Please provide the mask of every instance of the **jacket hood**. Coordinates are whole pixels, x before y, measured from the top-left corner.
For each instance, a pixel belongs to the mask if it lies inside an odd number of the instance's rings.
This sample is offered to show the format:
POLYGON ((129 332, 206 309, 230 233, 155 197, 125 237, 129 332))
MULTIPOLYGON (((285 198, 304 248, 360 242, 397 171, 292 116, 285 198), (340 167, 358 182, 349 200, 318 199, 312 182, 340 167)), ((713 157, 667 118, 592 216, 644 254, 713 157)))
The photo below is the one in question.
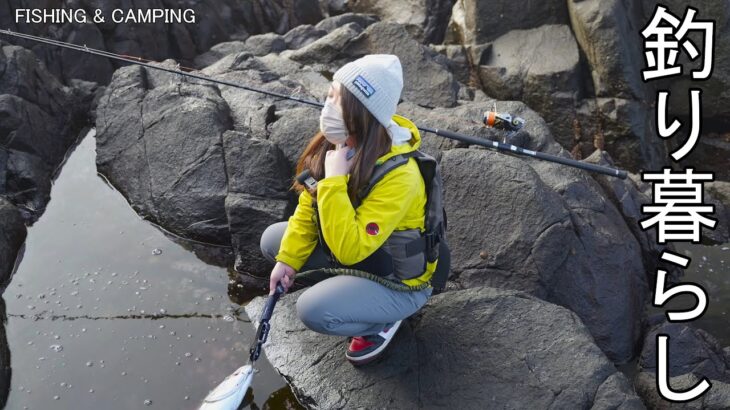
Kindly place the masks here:
POLYGON ((390 151, 377 159, 376 164, 379 164, 396 155, 417 150, 421 144, 421 139, 420 132, 416 125, 410 120, 397 114, 393 114, 392 120, 401 127, 410 131, 411 135, 411 139, 407 143, 395 145, 397 144, 392 144, 390 151))

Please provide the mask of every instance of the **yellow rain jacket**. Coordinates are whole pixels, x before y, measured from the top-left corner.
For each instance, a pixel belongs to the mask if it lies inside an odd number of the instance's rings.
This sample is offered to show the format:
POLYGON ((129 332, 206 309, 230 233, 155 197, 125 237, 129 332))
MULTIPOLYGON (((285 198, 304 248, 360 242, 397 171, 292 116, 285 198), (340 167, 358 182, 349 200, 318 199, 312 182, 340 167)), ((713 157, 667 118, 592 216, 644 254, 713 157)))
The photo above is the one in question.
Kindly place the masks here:
MULTIPOLYGON (((348 175, 330 176, 319 181, 317 185, 317 218, 312 203, 312 197, 306 189, 301 192, 295 212, 290 218, 276 259, 299 271, 315 248, 318 240, 317 219, 320 221, 324 240, 337 260, 344 265, 353 265, 365 259, 382 246, 394 230, 418 229, 425 231, 426 194, 424 181, 415 159, 410 157, 408 163, 390 171, 376 184, 358 207, 354 210, 347 192, 348 175)), ((392 145, 390 151, 377 159, 376 164, 381 164, 392 156, 416 150, 421 144, 420 133, 415 124, 406 118, 396 114, 392 118, 397 124, 411 130, 412 138, 407 144, 392 145)), ((406 285, 415 286, 429 281, 435 270, 438 260, 426 263, 426 270, 419 276, 401 281, 406 285)))

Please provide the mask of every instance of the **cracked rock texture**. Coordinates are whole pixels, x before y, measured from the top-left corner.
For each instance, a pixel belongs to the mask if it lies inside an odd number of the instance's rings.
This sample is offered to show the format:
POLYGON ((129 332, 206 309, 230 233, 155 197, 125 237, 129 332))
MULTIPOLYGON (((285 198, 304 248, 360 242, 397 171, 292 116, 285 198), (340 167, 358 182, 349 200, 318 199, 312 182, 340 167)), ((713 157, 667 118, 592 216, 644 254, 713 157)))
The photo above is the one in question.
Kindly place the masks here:
MULTIPOLYGON (((97 166, 126 196, 139 213, 181 235, 220 244, 232 244, 236 251, 236 270, 264 277, 271 267, 262 257, 258 245, 261 232, 271 223, 287 219, 293 210, 294 197, 288 190, 295 163, 305 144, 318 130, 318 109, 227 86, 202 85, 138 67, 119 69, 100 102, 97 117, 97 166)), ((448 237, 453 251, 453 288, 467 288, 485 284, 524 291, 574 310, 585 322, 601 348, 615 362, 629 361, 639 349, 642 310, 648 289, 643 262, 645 251, 599 184, 586 172, 542 161, 514 157, 424 134, 423 150, 442 160, 449 225, 448 237)), ((245 51, 228 55, 202 71, 209 76, 287 94, 294 92, 313 99, 324 93, 329 82, 321 72, 280 55, 255 56, 245 51)), ((461 119, 477 117, 496 100, 463 103, 457 106, 429 109, 407 99, 399 107, 399 113, 421 124, 499 140, 494 131, 461 119)), ((569 157, 569 153, 554 141, 545 120, 523 103, 499 101, 500 106, 528 120, 525 130, 510 141, 526 148, 569 157)), ((429 84, 411 94, 418 100, 429 84)), ((336 31, 357 24, 350 22, 336 31)))
MULTIPOLYGON (((574 312, 592 337, 592 341, 612 363, 627 363, 641 351, 644 311, 661 247, 655 245, 655 230, 637 230, 641 204, 651 198, 646 186, 634 177, 621 181, 548 162, 501 153, 422 133, 424 151, 439 158, 443 170, 449 226, 447 234, 452 250, 451 294, 485 287, 517 290, 574 312)), ((138 213, 180 235, 235 247, 235 270, 265 277, 271 269, 258 250, 260 234, 271 223, 288 219, 294 208, 295 196, 289 191, 294 165, 305 145, 318 130, 318 108, 233 87, 210 85, 138 67, 118 69, 99 103, 96 117, 98 168, 125 194, 138 213)), ((334 71, 347 62, 367 53, 395 52, 402 60, 407 78, 398 112, 418 124, 498 140, 502 135, 473 121, 496 102, 501 110, 526 118, 527 127, 508 141, 525 148, 571 158, 563 138, 556 142, 554 127, 523 102, 499 100, 464 87, 455 65, 448 57, 420 44, 407 24, 385 21, 374 15, 346 13, 291 32, 262 35, 260 42, 239 41, 224 44, 198 58, 204 75, 310 100, 322 100, 334 71)), ((541 110, 560 102, 565 93, 581 85, 586 77, 580 61, 582 57, 568 27, 552 21, 550 26, 520 28, 530 35, 522 38, 519 31, 495 35, 492 45, 479 49, 483 77, 508 98, 528 99, 541 110), (537 49, 544 36, 560 37, 572 45, 567 57, 551 68, 533 67, 539 58, 524 60, 504 51, 521 38, 537 49), (545 92, 524 86, 530 81, 544 83, 545 92)), ((596 405, 621 399, 622 407, 634 402, 616 391, 631 391, 625 379, 610 373, 587 395, 577 395, 569 400, 596 405)), ((628 106, 605 97, 592 103, 603 111, 617 113, 628 106)), ((615 165, 607 150, 598 149, 585 162, 615 165)), ((316 388, 293 381, 294 388, 305 397, 316 388)), ((552 389, 557 404, 572 392, 552 389)), ((345 406, 344 399, 329 398, 327 404, 345 406)), ((623 128, 612 128, 616 135, 629 129, 632 123, 623 128)), ((561 407, 549 400, 540 405, 561 407)), ((671 277, 676 281, 681 272, 674 270, 671 277)))
MULTIPOLYGON (((268 342, 264 346, 266 357, 293 387, 299 399, 312 409, 370 408, 375 409, 396 408, 400 409, 439 408, 480 409, 497 407, 508 409, 539 408, 640 409, 644 407, 627 380, 593 342, 593 338, 577 316, 570 311, 521 292, 482 287, 436 295, 417 313, 405 321, 382 360, 360 368, 352 367, 343 356, 347 345, 345 337, 322 335, 307 329, 296 316, 295 300, 302 291, 283 295, 274 310, 268 342)), ((265 299, 259 296, 245 308, 250 317, 258 319, 265 299)))
POLYGON ((93 95, 91 88, 63 86, 32 53, 24 48, 0 41, 0 194, 23 211, 25 219, 32 221, 41 215, 50 196, 51 179, 65 158, 66 152, 76 141, 78 133, 87 121, 87 115, 93 95))
POLYGON ((175 232, 183 232, 194 238, 214 242, 226 235, 228 227, 225 215, 226 176, 224 166, 222 136, 224 131, 230 128, 231 121, 228 108, 216 87, 204 85, 168 84, 161 80, 157 81, 138 66, 131 66, 116 73, 116 82, 102 99, 97 115, 98 169, 115 181, 122 174, 131 180, 118 186, 138 212, 175 232), (175 145, 182 149, 169 149, 175 145))
MULTIPOLYGON (((18 209, 4 198, 0 197, 0 290, 4 290, 5 286, 9 280, 11 274, 19 251, 25 240, 26 234, 26 228, 22 217, 18 209)), ((0 391, 3 391, 0 387, 0 391)))
MULTIPOLYGON (((656 384, 656 377, 655 373, 643 372, 637 375, 635 383, 635 387, 648 409, 676 410, 703 409, 721 410, 727 409, 730 402, 730 384, 718 381, 711 380, 712 387, 700 397, 687 403, 670 402, 660 397, 658 391, 656 384)), ((703 379, 691 373, 678 376, 671 377, 668 383, 674 391, 682 391, 689 390, 703 379)))
MULTIPOLYGON (((598 149, 607 150, 620 166, 637 173, 642 169, 657 169, 670 163, 668 153, 680 146, 689 130, 681 130, 679 138, 663 141, 657 134, 655 107, 657 90, 671 90, 668 108, 671 115, 686 117, 691 112, 688 88, 702 88, 704 126, 722 135, 727 129, 730 46, 730 31, 727 23, 730 16, 730 4, 724 0, 713 0, 700 3, 683 0, 617 0, 523 1, 499 2, 480 0, 456 0, 454 4, 443 44, 435 45, 473 78, 464 82, 484 90, 490 96, 501 98, 507 94, 518 95, 523 87, 528 92, 521 99, 545 117, 556 139, 576 156, 583 158, 598 149), (651 19, 658 3, 664 5, 681 20, 688 6, 698 9, 696 20, 715 20, 714 71, 708 81, 693 81, 690 72, 701 67, 701 58, 692 62, 683 50, 679 52, 678 64, 684 65, 683 75, 643 82, 642 71, 647 68, 641 32, 651 19), (463 49, 459 53, 443 45, 463 49)), ((709 149, 725 139, 708 132, 699 144, 709 149)), ((704 164, 701 159, 712 154, 693 155, 683 162, 690 164, 704 164)), ((701 33, 693 33, 691 41, 702 44, 701 33)), ((722 147, 726 156, 728 148, 722 147)))
POLYGON ((669 323, 662 314, 660 318, 654 319, 657 323, 647 329, 643 347, 639 361, 639 371, 634 383, 637 392, 649 408, 656 409, 727 409, 730 402, 730 348, 725 348, 709 333, 685 323, 669 323), (684 391, 693 387, 704 378, 711 384, 711 388, 699 398, 685 403, 670 402, 658 395, 657 378, 657 334, 668 335, 667 345, 668 385, 675 391, 684 391))
MULTIPOLYGON (((508 408, 643 408, 628 381, 610 363, 625 363, 653 347, 644 337, 644 310, 662 247, 655 243, 655 229, 639 230, 640 206, 651 199, 650 187, 634 174, 624 181, 556 164, 502 153, 423 133, 422 149, 440 160, 444 175, 453 276, 446 294, 436 297, 402 329, 385 365, 355 371, 343 360, 343 338, 326 338, 304 329, 294 315, 293 293, 281 300, 267 353, 307 405, 320 408, 407 408, 428 407, 483 408, 498 404, 508 408)), ((207 0, 199 0, 201 23, 192 31, 178 27, 150 27, 132 33, 117 25, 39 26, 28 32, 149 58, 176 57, 160 64, 194 63, 203 75, 309 100, 322 101, 335 70, 364 54, 395 53, 402 60, 405 84, 398 112, 420 125, 501 141, 503 135, 480 125, 481 114, 494 106, 528 120, 524 130, 506 141, 533 150, 610 166, 657 169, 676 140, 665 143, 655 136, 654 109, 649 104, 658 85, 638 81, 643 60, 635 38, 655 5, 653 0, 495 3, 479 0, 342 1, 314 0, 221 2, 212 8, 207 0)), ((181 236, 235 248, 235 270, 265 277, 271 268, 259 251, 259 236, 269 224, 289 218, 297 198, 289 191, 295 161, 318 128, 319 108, 234 87, 213 85, 131 65, 117 70, 109 61, 38 46, 31 51, 4 44, 0 56, 3 149, 0 155, 0 206, 6 245, 0 246, 0 273, 7 276, 25 234, 21 218, 37 217, 46 202, 52 176, 91 110, 97 129, 97 165, 142 216, 181 236)), ((701 8, 720 20, 715 79, 705 85, 704 102, 713 127, 725 120, 728 49, 727 2, 712 0, 701 8)), ((698 343, 710 337, 682 330, 682 335, 700 349, 687 351, 677 384, 685 383, 698 357, 713 356, 699 367, 715 367, 716 390, 698 405, 713 408, 729 402, 717 346, 698 343)), ((716 206, 720 226, 707 236, 717 242, 730 238, 727 182, 707 186, 707 200, 716 206)), ((665 408, 649 391, 651 369, 645 368, 637 382, 642 397, 652 408, 665 408)), ((684 95, 685 77, 671 84, 673 95, 684 95)), ((0 6, 0 22, 4 21, 17 3, 0 6)), ((676 0, 670 6, 680 12, 686 2, 676 0)), ((689 110, 672 103, 673 115, 689 110)), ((179 1, 159 0, 161 5, 176 5, 179 1)), ((681 272, 674 269, 671 280, 679 280, 681 272)))
POLYGON ((684 374, 689 373, 730 384, 730 356, 716 339, 706 331, 694 328, 690 324, 680 323, 674 323, 664 320, 648 329, 639 361, 641 371, 657 373, 657 334, 668 335, 668 362, 669 366, 668 371, 670 377, 678 376, 684 374))
MULTIPOLYGON (((642 312, 648 290, 648 277, 642 261, 653 248, 643 248, 617 207, 592 176, 582 171, 552 163, 498 153, 478 147, 467 149, 451 146, 442 139, 426 136, 424 151, 440 157, 444 177, 445 201, 449 221, 447 235, 452 252, 453 286, 465 288, 484 284, 522 290, 571 309, 581 317, 609 358, 617 362, 627 361, 637 353, 640 341, 642 312)), ((488 130, 463 122, 461 118, 473 118, 485 104, 467 103, 451 109, 441 108, 430 111, 404 103, 400 107, 406 116, 425 119, 424 124, 491 138, 488 130)), ((517 136, 515 143, 526 148, 566 157, 570 155, 553 139, 545 122, 524 104, 515 102, 498 102, 506 109, 527 119, 526 132, 517 136)), ((628 198, 625 206, 637 207, 638 198, 628 198)), ((636 190, 630 179, 626 186, 636 190)))

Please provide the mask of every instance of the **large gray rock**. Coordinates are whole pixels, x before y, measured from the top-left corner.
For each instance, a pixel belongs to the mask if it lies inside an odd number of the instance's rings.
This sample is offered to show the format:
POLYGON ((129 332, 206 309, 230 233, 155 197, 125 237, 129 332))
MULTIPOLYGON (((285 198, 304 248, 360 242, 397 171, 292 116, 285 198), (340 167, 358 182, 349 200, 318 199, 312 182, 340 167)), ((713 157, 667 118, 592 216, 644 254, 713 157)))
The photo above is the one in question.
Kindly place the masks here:
POLYGON ((722 202, 726 207, 730 209, 730 182, 722 181, 713 181, 705 184, 705 189, 710 193, 718 200, 722 202))
MULTIPOLYGON (((212 243, 235 246, 237 270, 263 276, 271 268, 262 257, 258 246, 260 235, 268 224, 284 220, 291 212, 292 197, 289 192, 292 174, 287 158, 277 145, 276 133, 282 131, 284 123, 274 130, 271 125, 288 116, 286 112, 303 109, 301 105, 233 87, 184 82, 177 76, 135 66, 119 69, 99 106, 97 118, 97 166, 125 196, 139 213, 176 234, 212 243), (268 140, 273 131, 275 138, 268 140)), ((205 70, 205 75, 288 94, 300 87, 303 98, 312 99, 302 84, 279 75, 298 72, 300 65, 272 54, 262 59, 243 52, 225 57, 205 70)), ((280 140, 285 147, 303 143, 314 135, 302 133, 303 128, 285 130, 287 136, 280 140)), ((317 125, 311 109, 305 115, 310 124, 317 125)), ((323 82, 309 76, 309 83, 317 87, 323 82)))
MULTIPOLYGON (((306 70, 307 67, 287 58, 283 58, 279 55, 273 54, 257 57, 249 52, 237 52, 234 45, 232 51, 219 60, 201 70, 201 73, 207 76, 219 76, 234 71, 252 71, 248 74, 254 79, 263 82, 267 82, 278 79, 278 77, 299 71, 306 70)), ((254 84, 242 84, 255 86, 254 84)))
POLYGON ((225 205, 231 236, 231 241, 236 253, 235 269, 239 272, 259 275, 266 270, 269 265, 261 253, 259 242, 261 234, 270 224, 286 219, 287 213, 293 212, 289 205, 293 202, 287 192, 290 172, 283 154, 274 142, 254 137, 250 133, 231 131, 226 131, 223 136, 223 143, 228 187, 225 205))
POLYGON ((18 256, 18 253, 26 238, 26 227, 18 209, 4 198, 0 197, 0 294, 8 282, 18 256))
MULTIPOLYGON (((398 107, 398 113, 413 121, 418 126, 423 126, 436 129, 446 129, 450 131, 494 139, 496 135, 493 129, 487 128, 474 121, 470 121, 470 116, 474 115, 474 109, 466 105, 449 108, 438 108, 430 109, 409 101, 404 101, 398 107)), ((463 147, 467 144, 433 134, 420 131, 422 142, 420 149, 440 160, 443 152, 456 147, 463 147)))
POLYGON ((265 33, 263 34, 255 35, 247 38, 245 42, 245 49, 242 51, 248 51, 257 56, 265 55, 273 52, 276 53, 283 51, 286 47, 286 43, 284 38, 282 35, 275 33, 265 33))
POLYGON ((323 30, 329 33, 342 26, 352 23, 357 23, 360 27, 365 28, 374 23, 380 20, 380 18, 374 14, 362 13, 355 13, 350 12, 326 18, 317 23, 314 28, 323 30))
POLYGON ((539 108, 530 99, 543 91, 547 94, 543 98, 556 91, 576 91, 579 87, 579 50, 568 25, 545 25, 538 28, 526 30, 513 30, 494 40, 486 54, 482 56, 480 63, 480 75, 487 94, 496 98, 508 100, 513 99, 523 100, 534 109, 539 108))
POLYGON ((644 63, 641 38, 639 32, 645 23, 642 17, 640 1, 598 0, 571 0, 567 2, 573 31, 591 67, 596 97, 617 97, 638 100, 644 100, 652 97, 642 79, 641 71, 644 63))
MULTIPOLYGON (((691 401, 683 403, 677 402, 671 402, 659 396, 657 385, 656 374, 648 372, 641 372, 636 377, 634 384, 637 392, 643 401, 647 408, 654 410, 701 410, 724 410, 730 408, 730 384, 719 381, 710 380, 712 387, 701 396, 691 401)), ((671 377, 668 383, 671 388, 675 391, 684 391, 690 389, 700 382, 701 378, 690 373, 671 377)))
MULTIPOLYGON (((457 149, 442 152, 441 161, 444 178, 445 204, 449 217, 447 237, 452 249, 452 270, 456 276, 455 283, 461 287, 471 287, 483 284, 526 291, 575 311, 584 321, 600 346, 613 361, 622 362, 629 360, 636 354, 641 331, 639 322, 648 291, 647 276, 642 261, 642 249, 618 210, 588 173, 564 165, 480 149, 457 149)), ((527 119, 528 139, 519 144, 526 148, 565 157, 570 155, 553 141, 545 122, 523 105, 514 103, 499 103, 508 110, 527 119)), ((431 112, 449 112, 453 118, 478 118, 484 105, 475 103, 449 110, 437 109, 431 112)))
POLYGON ((670 377, 691 373, 700 377, 705 377, 709 379, 730 383, 730 357, 724 350, 722 346, 712 335, 701 329, 697 329, 683 323, 672 323, 665 320, 651 327, 646 334, 639 362, 640 371, 657 373, 657 334, 668 335, 668 373, 670 377))
POLYGON ((375 14, 383 21, 389 21, 405 25, 422 26, 424 25, 429 11, 426 7, 427 0, 411 0, 394 2, 385 0, 359 0, 349 5, 349 9, 354 12, 359 13, 375 14))
MULTIPOLYGON (((265 345, 266 356, 276 369, 286 378, 301 402, 314 409, 369 408, 457 408, 461 409, 506 408, 553 409, 557 408, 630 409, 644 408, 628 382, 594 343, 593 339, 578 317, 568 310, 520 292, 479 287, 466 290, 449 292, 433 297, 418 313, 406 320, 382 360, 362 368, 355 368, 345 362, 346 338, 318 334, 306 328, 296 316, 295 301, 300 292, 284 295, 277 304, 272 317, 269 340, 265 345)), ((259 296, 245 307, 250 318, 258 319, 264 300, 259 296)))
POLYGON ((224 206, 227 186, 222 146, 222 134, 232 127, 229 108, 216 86, 181 83, 165 76, 157 76, 138 66, 130 66, 117 71, 98 109, 97 120, 97 167, 126 197, 132 206, 142 215, 176 233, 196 239, 219 244, 229 244, 230 240, 224 206))
POLYGON ((372 13, 378 16, 381 20, 394 22, 405 25, 417 38, 422 44, 441 43, 444 39, 453 4, 452 0, 411 0, 398 2, 383 0, 360 0, 348 4, 349 10, 361 13, 372 13))
POLYGON ((337 28, 326 35, 307 45, 294 51, 282 53, 282 56, 303 64, 311 65, 316 64, 325 64, 330 63, 341 56, 342 51, 356 36, 362 32, 362 28, 359 24, 352 22, 337 28))
POLYGON ((565 25, 545 25, 535 29, 511 31, 494 40, 490 48, 482 54, 479 64, 479 76, 483 89, 488 95, 501 100, 520 100, 541 114, 546 120, 556 138, 562 142, 566 137, 570 139, 576 102, 583 97, 580 64, 579 49, 569 26, 565 25))
POLYGON ((637 395, 630 381, 621 373, 617 372, 609 377, 599 388, 596 393, 591 410, 613 410, 644 409, 645 407, 641 400, 637 395))
MULTIPOLYGON (((302 76, 306 77, 312 90, 299 81, 297 75, 289 75, 281 76, 276 70, 288 70, 290 60, 283 58, 275 57, 267 61, 254 57, 247 53, 240 53, 225 58, 205 70, 206 74, 211 74, 217 78, 239 84, 244 84, 264 90, 297 97, 308 100, 318 100, 314 96, 322 98, 326 95, 326 88, 322 84, 328 84, 321 76, 308 69, 301 70, 302 76), (281 63, 272 68, 272 60, 281 63)), ((258 137, 267 138, 270 133, 270 125, 278 119, 277 111, 303 106, 294 101, 274 97, 260 93, 227 86, 221 86, 221 94, 230 107, 234 130, 250 130, 258 137)))
POLYGON ((568 6, 572 29, 587 61, 592 79, 592 91, 596 101, 587 100, 581 103, 576 116, 583 133, 579 132, 574 143, 566 148, 573 149, 577 142, 584 146, 577 148, 585 158, 594 148, 607 149, 619 164, 634 171, 641 169, 657 169, 667 164, 667 152, 661 139, 657 138, 654 109, 649 102, 657 98, 652 85, 643 82, 641 71, 645 67, 640 30, 648 22, 643 18, 641 1, 597 0, 570 0, 568 6))
POLYGON ((56 169, 62 162, 66 152, 75 142, 80 131, 87 121, 87 111, 94 95, 64 86, 52 75, 33 53, 18 46, 0 43, 0 123, 0 171, 0 193, 16 205, 28 212, 27 216, 33 219, 40 216, 49 198, 51 179, 56 169))
POLYGON ((454 75, 457 80, 461 83, 468 84, 474 82, 472 79, 477 77, 477 75, 471 71, 475 72, 478 70, 472 70, 472 64, 466 48, 460 45, 429 44, 429 48, 447 57, 447 64, 450 70, 454 75))
POLYGON ((266 34, 255 35, 250 37, 245 41, 238 40, 219 43, 214 46, 208 51, 194 58, 195 67, 203 68, 215 63, 227 55, 246 52, 256 56, 263 56, 272 53, 278 53, 287 48, 285 40, 282 35, 274 33, 264 33, 266 34))
POLYGON ((283 37, 288 49, 298 49, 318 39, 327 34, 327 31, 317 28, 310 24, 298 26, 287 32, 283 37))
POLYGON ((269 140, 277 144, 284 154, 293 175, 297 161, 311 139, 319 130, 319 126, 318 121, 313 121, 313 118, 318 118, 320 113, 318 108, 307 106, 302 106, 276 112, 280 118, 270 126, 269 140))
MULTIPOLYGON (((673 115, 686 116, 691 112, 689 94, 688 89, 693 88, 699 88, 703 90, 702 97, 702 115, 706 118, 712 118, 725 123, 721 128, 727 125, 726 120, 730 112, 730 31, 726 28, 730 19, 730 4, 723 0, 706 0, 700 3, 686 0, 669 0, 665 1, 647 0, 642 0, 643 12, 643 21, 649 23, 658 3, 662 4, 671 12, 682 19, 688 6, 698 10, 694 20, 710 20, 715 22, 715 35, 713 47, 713 71, 709 79, 702 81, 694 80, 691 75, 691 70, 699 70, 702 65, 702 57, 698 57, 694 62, 690 60, 685 50, 680 48, 678 63, 684 66, 683 76, 651 81, 656 82, 659 89, 671 91, 667 107, 673 115)), ((704 54, 703 44, 705 40, 699 32, 696 36, 690 35, 700 51, 704 54)))
POLYGON ((566 132, 555 137, 563 146, 570 149, 574 156, 578 159, 586 158, 599 149, 609 151, 616 162, 618 167, 631 170, 639 170, 647 168, 644 162, 644 158, 658 158, 664 150, 662 145, 654 130, 655 112, 651 107, 640 101, 627 99, 598 97, 581 100, 575 110, 574 122, 568 121, 565 126, 573 126, 572 132, 566 132))
POLYGON ((246 42, 237 40, 219 43, 206 52, 195 57, 194 61, 195 67, 203 68, 213 64, 227 55, 247 51, 246 42))
POLYGON ((539 2, 524 0, 509 2, 498 2, 483 0, 457 0, 453 7, 445 41, 450 44, 477 44, 490 41, 510 31, 517 29, 531 29, 547 24, 564 24, 567 20, 567 13, 565 2, 554 0, 539 2))
POLYGON ((713 336, 703 330, 694 328, 684 323, 671 323, 665 320, 656 324, 648 330, 639 362, 639 372, 635 381, 636 390, 650 409, 730 409, 730 352, 728 348, 724 349, 713 336), (668 355, 667 360, 668 366, 669 386, 675 391, 684 391, 690 389, 703 379, 707 379, 712 387, 697 399, 684 403, 670 402, 659 396, 657 384, 657 334, 664 334, 669 336, 667 343, 668 355))
MULTIPOLYGON (((660 259, 661 254, 664 250, 676 252, 674 245, 670 242, 663 244, 657 243, 657 229, 656 225, 645 230, 641 228, 640 221, 648 216, 641 211, 641 206, 652 203, 651 192, 646 192, 647 183, 642 181, 640 176, 632 173, 625 179, 621 179, 597 173, 591 173, 592 177, 601 185, 607 197, 620 212, 628 227, 641 246, 643 263, 648 275, 653 280, 657 268, 660 267, 670 273, 671 282, 678 281, 683 274, 682 270, 674 264, 662 263, 660 259)), ((615 168, 616 166, 608 152, 598 149, 583 162, 615 168)))

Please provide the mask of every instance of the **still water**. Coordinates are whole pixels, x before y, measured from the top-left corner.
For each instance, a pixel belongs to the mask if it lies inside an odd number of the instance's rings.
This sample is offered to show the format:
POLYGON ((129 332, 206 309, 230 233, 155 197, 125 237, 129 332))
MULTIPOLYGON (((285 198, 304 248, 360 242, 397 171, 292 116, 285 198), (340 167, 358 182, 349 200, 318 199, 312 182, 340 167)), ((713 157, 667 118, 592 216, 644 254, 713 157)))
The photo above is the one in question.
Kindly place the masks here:
MULTIPOLYGON (((197 407, 210 389, 245 362, 253 328, 241 306, 255 295, 246 295, 226 268, 202 261, 192 250, 202 248, 173 238, 141 218, 131 209, 122 195, 96 174, 94 130, 90 130, 71 155, 53 185, 51 200, 44 214, 29 230, 23 257, 3 297, 6 307, 6 328, 12 373, 7 409, 192 409, 197 407)), ((252 403, 246 408, 301 408, 284 382, 263 357, 257 362, 258 372, 246 398, 252 403)), ((229 253, 228 248, 206 248, 203 253, 229 253)))
MULTIPOLYGON (((705 330, 716 338, 722 346, 730 346, 730 243, 711 245, 704 245, 679 242, 674 243, 678 252, 690 258, 691 262, 680 281, 682 283, 694 283, 700 285, 705 291, 707 295, 707 309, 702 316, 687 323, 691 326, 705 330)), ((698 304, 694 295, 681 294, 669 300, 663 307, 648 307, 649 314, 662 314, 670 310, 691 310, 698 304)), ((652 287, 656 284, 651 282, 652 287)))
MULTIPOLYGON (((209 390, 245 361, 253 329, 241 306, 256 295, 246 293, 223 264, 209 262, 226 258, 229 249, 204 247, 176 239, 142 219, 129 207, 124 197, 96 174, 94 130, 73 151, 53 185, 51 201, 42 217, 30 228, 22 260, 3 297, 6 307, 6 329, 13 375, 6 409, 195 409, 209 390)), ((698 282, 708 291, 709 305, 706 314, 691 324, 711 332, 725 347, 730 345, 728 314, 730 310, 730 244, 707 246, 678 243, 676 248, 693 259, 682 281, 698 282)), ((252 389, 246 395, 249 409, 302 409, 287 386, 262 356, 252 389)), ((678 298, 662 308, 649 308, 650 314, 692 305, 694 301, 678 298)))

